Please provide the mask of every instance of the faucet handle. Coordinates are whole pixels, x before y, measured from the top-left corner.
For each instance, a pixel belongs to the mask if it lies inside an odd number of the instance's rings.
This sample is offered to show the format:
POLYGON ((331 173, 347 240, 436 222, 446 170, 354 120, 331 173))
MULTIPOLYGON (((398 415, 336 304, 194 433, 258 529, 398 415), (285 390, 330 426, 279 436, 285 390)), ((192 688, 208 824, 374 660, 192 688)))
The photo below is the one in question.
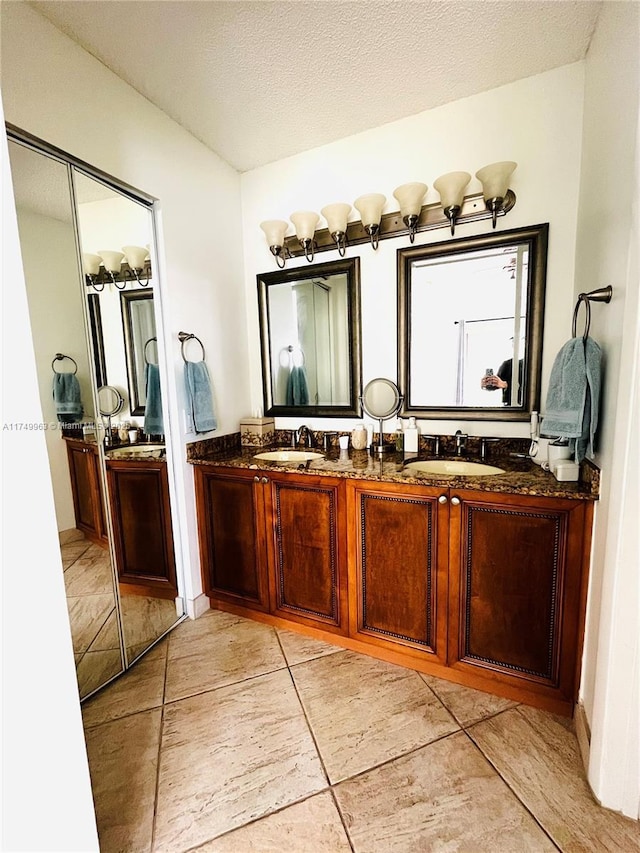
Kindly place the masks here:
POLYGON ((500 439, 496 437, 481 437, 481 443, 480 456, 482 461, 485 461, 487 457, 488 444, 498 442, 500 439))
POLYGON ((329 431, 323 433, 323 448, 325 452, 329 451, 331 447, 331 440, 334 436, 338 436, 338 431, 329 431))
POLYGON ((433 452, 436 457, 440 455, 440 435, 423 435, 424 438, 433 442, 433 452))

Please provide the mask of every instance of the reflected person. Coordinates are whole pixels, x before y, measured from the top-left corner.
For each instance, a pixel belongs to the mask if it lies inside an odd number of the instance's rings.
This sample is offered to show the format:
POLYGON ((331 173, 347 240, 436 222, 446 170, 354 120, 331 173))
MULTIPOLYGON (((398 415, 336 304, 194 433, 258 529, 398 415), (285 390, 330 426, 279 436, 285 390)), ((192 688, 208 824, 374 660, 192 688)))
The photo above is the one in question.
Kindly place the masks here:
MULTIPOLYGON (((509 359, 502 362, 496 374, 492 372, 487 371, 481 380, 481 387, 485 390, 491 391, 501 389, 502 391, 502 405, 511 405, 511 391, 513 367, 513 359, 509 359)), ((521 404, 521 395, 523 372, 523 359, 519 359, 517 395, 517 404, 521 404)))

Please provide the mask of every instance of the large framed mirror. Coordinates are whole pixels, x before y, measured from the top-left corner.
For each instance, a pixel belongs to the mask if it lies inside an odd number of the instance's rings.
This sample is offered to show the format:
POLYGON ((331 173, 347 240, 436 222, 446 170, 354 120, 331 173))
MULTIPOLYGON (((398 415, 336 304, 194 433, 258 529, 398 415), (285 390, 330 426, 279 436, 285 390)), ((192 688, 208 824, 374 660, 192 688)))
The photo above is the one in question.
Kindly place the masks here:
POLYGON ((264 403, 265 414, 286 416, 311 415, 330 417, 360 416, 361 384, 360 279, 359 258, 351 258, 328 263, 261 274, 257 276, 262 357, 264 403))
MULTIPOLYGON (((126 348, 121 301, 122 294, 145 292, 146 311, 154 312, 153 296, 147 288, 148 276, 135 277, 126 268, 95 288, 81 268, 81 254, 139 244, 154 253, 153 201, 37 139, 16 128, 8 127, 9 152, 42 413, 58 531, 70 626, 80 696, 83 702, 121 673, 185 617, 176 566, 178 526, 172 521, 170 480, 173 476, 163 447, 151 443, 163 430, 147 428, 146 419, 133 415, 127 390, 126 348)), ((149 347, 148 354, 157 361, 157 353, 149 347)))
POLYGON ((539 407, 548 230, 548 223, 525 228, 398 250, 398 358, 400 386, 404 393, 403 414, 431 418, 525 420, 539 407))
POLYGON ((153 296, 151 289, 132 291, 125 291, 120 294, 129 394, 131 402, 131 414, 137 416, 145 414, 146 396, 146 365, 157 363, 157 343, 153 296))

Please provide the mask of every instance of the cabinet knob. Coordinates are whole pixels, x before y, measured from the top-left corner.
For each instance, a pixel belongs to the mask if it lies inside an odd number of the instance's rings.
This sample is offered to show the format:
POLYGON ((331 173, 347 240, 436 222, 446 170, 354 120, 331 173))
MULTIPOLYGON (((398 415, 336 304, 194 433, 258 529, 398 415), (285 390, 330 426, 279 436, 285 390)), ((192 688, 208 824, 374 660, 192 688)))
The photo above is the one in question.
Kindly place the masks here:
POLYGON ((262 477, 261 481, 263 484, 267 484, 269 481, 267 477, 262 477))
POLYGON ((448 500, 448 499, 446 495, 442 495, 438 498, 438 502, 441 504, 446 504, 448 500))
POLYGON ((456 506, 460 504, 461 502, 459 498, 457 497, 453 497, 451 500, 451 504, 456 506))
POLYGON ((260 477, 256 475, 253 479, 256 483, 260 482, 260 477))

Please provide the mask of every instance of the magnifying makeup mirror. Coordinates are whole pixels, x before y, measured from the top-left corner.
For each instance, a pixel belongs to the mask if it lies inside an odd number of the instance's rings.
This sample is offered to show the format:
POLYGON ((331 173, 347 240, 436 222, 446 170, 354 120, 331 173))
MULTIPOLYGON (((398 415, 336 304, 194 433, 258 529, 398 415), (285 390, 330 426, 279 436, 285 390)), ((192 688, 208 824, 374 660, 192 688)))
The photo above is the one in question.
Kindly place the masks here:
POLYGON ((105 445, 109 446, 111 442, 111 418, 122 410, 124 403, 124 398, 118 389, 113 386, 106 385, 99 388, 97 394, 99 411, 102 417, 107 419, 107 429, 105 439, 105 445))
POLYGON ((369 382, 365 387, 361 400, 364 411, 371 417, 376 418, 379 422, 379 444, 371 446, 371 452, 381 454, 395 451, 395 444, 384 444, 383 435, 383 421, 396 415, 402 405, 402 397, 397 386, 390 379, 378 378, 369 382))

